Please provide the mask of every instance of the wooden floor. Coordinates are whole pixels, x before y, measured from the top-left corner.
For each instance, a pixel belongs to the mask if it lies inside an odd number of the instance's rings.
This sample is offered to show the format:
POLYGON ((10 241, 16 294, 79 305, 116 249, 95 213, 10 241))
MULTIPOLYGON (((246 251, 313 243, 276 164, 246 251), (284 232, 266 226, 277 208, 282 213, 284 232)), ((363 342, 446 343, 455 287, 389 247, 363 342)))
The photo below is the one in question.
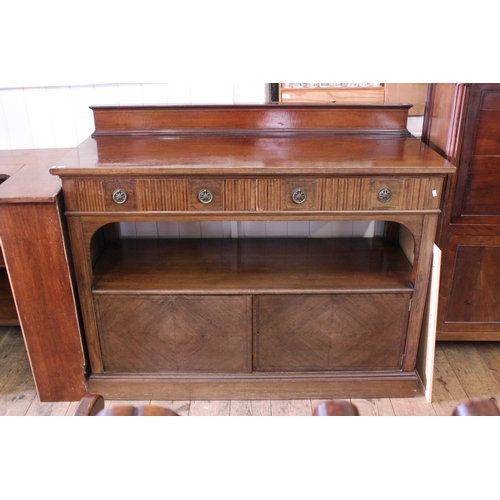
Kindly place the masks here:
MULTIPOLYGON (((500 343, 488 342, 439 342, 436 348, 436 356, 434 380, 433 402, 429 404, 422 395, 412 398, 370 399, 352 399, 362 416, 449 416, 456 405, 461 402, 474 397, 493 397, 500 401, 500 343)), ((19 327, 0 327, 0 416, 72 416, 76 408, 78 402, 41 403, 37 396, 21 332, 19 327)), ((267 400, 263 401, 152 401, 133 402, 137 405, 150 404, 164 405, 185 416, 306 416, 311 415, 319 400, 267 400)), ((125 401, 107 401, 106 405, 125 404, 125 401)))

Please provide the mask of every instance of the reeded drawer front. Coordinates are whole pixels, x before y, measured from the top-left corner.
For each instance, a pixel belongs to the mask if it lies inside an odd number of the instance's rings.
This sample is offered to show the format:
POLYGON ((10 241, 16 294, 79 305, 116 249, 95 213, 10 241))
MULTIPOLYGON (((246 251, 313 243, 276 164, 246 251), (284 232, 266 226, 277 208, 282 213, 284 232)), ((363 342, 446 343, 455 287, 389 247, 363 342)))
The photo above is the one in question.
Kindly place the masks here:
POLYGON ((392 179, 368 178, 347 178, 289 179, 257 179, 257 210, 268 211, 331 211, 386 210, 419 210, 438 209, 441 197, 442 178, 405 178, 396 180, 392 179))
POLYGON ((75 212, 203 212, 208 211, 241 212, 263 211, 268 212, 390 210, 420 210, 439 209, 443 178, 414 177, 401 179, 360 177, 342 178, 286 178, 246 179, 122 179, 102 180, 84 179, 78 180, 64 179, 64 193, 67 210, 75 212))

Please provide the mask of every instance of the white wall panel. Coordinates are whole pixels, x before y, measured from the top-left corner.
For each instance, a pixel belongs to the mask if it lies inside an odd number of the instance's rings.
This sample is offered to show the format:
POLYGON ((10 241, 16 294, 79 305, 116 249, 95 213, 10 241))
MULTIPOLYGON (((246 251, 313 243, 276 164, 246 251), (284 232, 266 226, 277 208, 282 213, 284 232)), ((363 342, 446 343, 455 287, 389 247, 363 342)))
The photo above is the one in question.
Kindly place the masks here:
POLYGON ((375 221, 356 221, 353 225, 353 237, 372 237, 376 235, 376 231, 379 229, 379 225, 377 225, 375 221))
POLYGON ((166 83, 167 104, 191 104, 191 87, 189 84, 177 83, 166 83))
POLYGON ((123 222, 119 224, 119 231, 120 237, 125 238, 135 238, 136 236, 136 224, 133 222, 123 222))
POLYGON ((265 224, 264 234, 267 236, 271 236, 286 237, 288 234, 288 223, 285 221, 266 221, 265 224))
POLYGON ((54 129, 51 117, 51 108, 47 96, 47 88, 29 88, 24 90, 24 97, 27 111, 29 118, 31 133, 33 140, 33 148, 46 148, 46 144, 55 144, 55 138, 54 129))
POLYGON ((161 222, 157 223, 149 222, 132 222, 120 223, 120 236, 128 238, 201 238, 219 238, 242 237, 248 238, 281 237, 311 237, 315 238, 332 237, 365 237, 382 236, 385 223, 378 221, 297 221, 282 222, 278 221, 265 221, 221 222, 217 221, 211 222, 161 222))
POLYGON ((166 84, 142 84, 143 98, 143 104, 167 104, 167 88, 166 84))
POLYGON ((0 150, 8 150, 12 149, 8 129, 7 122, 4 110, 2 99, 2 94, 0 91, 0 150))
POLYGON ((53 148, 64 148, 73 147, 73 145, 78 144, 75 115, 75 111, 73 107, 72 92, 70 87, 56 87, 54 88, 47 88, 46 96, 48 104, 50 108, 50 116, 53 126, 55 140, 53 148))
POLYGON ((261 237, 265 236, 265 223, 257 221, 247 221, 239 224, 238 228, 240 237, 261 237))
POLYGON ((310 233, 311 237, 333 237, 333 231, 332 222, 328 221, 310 221, 310 233))
POLYGON ((349 237, 353 235, 354 231, 354 226, 355 222, 347 221, 338 221, 334 223, 332 221, 331 231, 332 229, 332 236, 337 237, 343 237, 347 236, 349 237))
POLYGON ((179 224, 179 238, 201 238, 201 222, 183 222, 179 224))
POLYGON ((158 239, 158 230, 156 222, 143 222, 139 224, 136 223, 136 234, 137 238, 145 238, 158 239))
POLYGON ((116 96, 113 96, 114 100, 113 103, 124 105, 143 105, 143 90, 141 84, 121 84, 116 86, 116 96))
POLYGON ((94 86, 77 86, 71 88, 75 126, 78 144, 91 135, 94 130, 94 120, 92 111, 89 107, 95 103, 95 90, 94 86))
POLYGON ((234 102, 244 104, 262 104, 266 102, 266 88, 268 84, 264 83, 243 83, 239 84, 236 84, 234 90, 234 102))
POLYGON ((200 224, 201 236, 203 238, 227 238, 231 237, 231 226, 230 222, 226 222, 216 221, 211 222, 207 221, 200 224))
POLYGON ((310 232, 310 222, 306 221, 289 221, 288 224, 288 237, 304 237, 309 236, 310 232))
POLYGON ((34 148, 30 122, 26 106, 24 95, 24 89, 7 89, 2 91, 2 103, 7 125, 7 135, 9 139, 11 149, 30 149, 34 148))
POLYGON ((105 85, 98 85, 94 86, 94 100, 91 104, 99 105, 114 104, 119 104, 118 97, 118 84, 109 84, 105 85))
POLYGON ((158 222, 157 224, 158 230, 158 234, 159 238, 179 238, 180 233, 179 226, 180 222, 158 222))
POLYGON ((234 84, 230 83, 208 83, 200 82, 191 85, 191 104, 234 104, 234 84))

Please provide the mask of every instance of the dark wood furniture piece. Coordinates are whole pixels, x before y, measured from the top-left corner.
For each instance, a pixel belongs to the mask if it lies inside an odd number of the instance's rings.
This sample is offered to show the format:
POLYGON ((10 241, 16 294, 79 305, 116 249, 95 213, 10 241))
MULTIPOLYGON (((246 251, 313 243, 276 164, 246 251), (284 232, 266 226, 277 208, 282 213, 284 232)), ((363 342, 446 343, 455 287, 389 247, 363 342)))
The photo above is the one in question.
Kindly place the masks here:
POLYGON ((265 399, 353 397, 405 397, 417 394, 418 382, 415 366, 444 177, 455 167, 410 134, 406 128, 409 105, 337 106, 264 105, 260 106, 160 106, 93 107, 96 132, 50 170, 61 179, 90 365, 89 391, 114 399, 265 399), (117 223, 127 221, 297 221, 368 220, 385 221, 385 234, 372 238, 328 238, 126 239, 118 237, 117 223), (406 255, 399 242, 404 232, 413 243, 406 255))
POLYGON ((0 152, 0 162, 6 179, 0 186, 0 238, 13 296, 38 395, 41 401, 61 401, 78 400, 87 392, 85 368, 86 364, 71 270, 70 259, 66 244, 60 179, 49 175, 49 166, 68 150, 0 152))
MULTIPOLYGON (((500 411, 493 398, 474 398, 457 405, 453 411, 451 416, 500 416, 500 411)), ((313 416, 359 416, 359 412, 356 406, 351 402, 343 400, 334 400, 321 403, 314 409, 313 416)))
POLYGON ((475 398, 468 401, 462 403, 457 406, 453 411, 452 416, 500 416, 500 411, 493 398, 488 399, 486 398, 475 398))
POLYGON ((333 400, 321 403, 314 409, 313 416, 359 416, 359 412, 356 406, 352 403, 348 401, 342 400, 333 400))
POLYGON ((457 171, 447 179, 443 212, 438 228, 437 243, 443 252, 438 314, 437 340, 500 340, 500 84, 463 84, 430 84, 426 113, 424 119, 422 140, 458 167, 457 171))
POLYGON ((104 410, 105 404, 104 399, 101 395, 95 394, 87 394, 82 397, 73 415, 74 416, 96 416, 100 411, 104 410))
POLYGON ((73 416, 179 416, 177 413, 169 409, 154 405, 132 406, 134 405, 122 405, 105 408, 104 398, 100 395, 96 394, 87 394, 81 399, 73 416))

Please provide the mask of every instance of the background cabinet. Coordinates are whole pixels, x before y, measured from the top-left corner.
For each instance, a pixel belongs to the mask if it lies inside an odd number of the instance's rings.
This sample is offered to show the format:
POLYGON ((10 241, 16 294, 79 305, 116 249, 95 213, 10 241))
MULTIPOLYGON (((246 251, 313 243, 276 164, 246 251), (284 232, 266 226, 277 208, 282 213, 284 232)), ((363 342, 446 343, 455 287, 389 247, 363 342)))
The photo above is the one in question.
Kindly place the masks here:
POLYGON ((387 103, 391 104, 406 103, 412 104, 408 114, 412 116, 420 116, 424 114, 426 96, 428 83, 403 83, 339 84, 320 83, 316 84, 309 84, 279 83, 275 93, 277 101, 284 104, 291 103, 307 103, 311 104, 319 103, 354 104, 382 104, 387 103))
POLYGON ((500 84, 430 84, 423 129, 423 141, 436 150, 458 167, 457 172, 448 178, 445 193, 445 202, 437 236, 437 243, 443 251, 437 334, 438 340, 500 340, 500 84))

